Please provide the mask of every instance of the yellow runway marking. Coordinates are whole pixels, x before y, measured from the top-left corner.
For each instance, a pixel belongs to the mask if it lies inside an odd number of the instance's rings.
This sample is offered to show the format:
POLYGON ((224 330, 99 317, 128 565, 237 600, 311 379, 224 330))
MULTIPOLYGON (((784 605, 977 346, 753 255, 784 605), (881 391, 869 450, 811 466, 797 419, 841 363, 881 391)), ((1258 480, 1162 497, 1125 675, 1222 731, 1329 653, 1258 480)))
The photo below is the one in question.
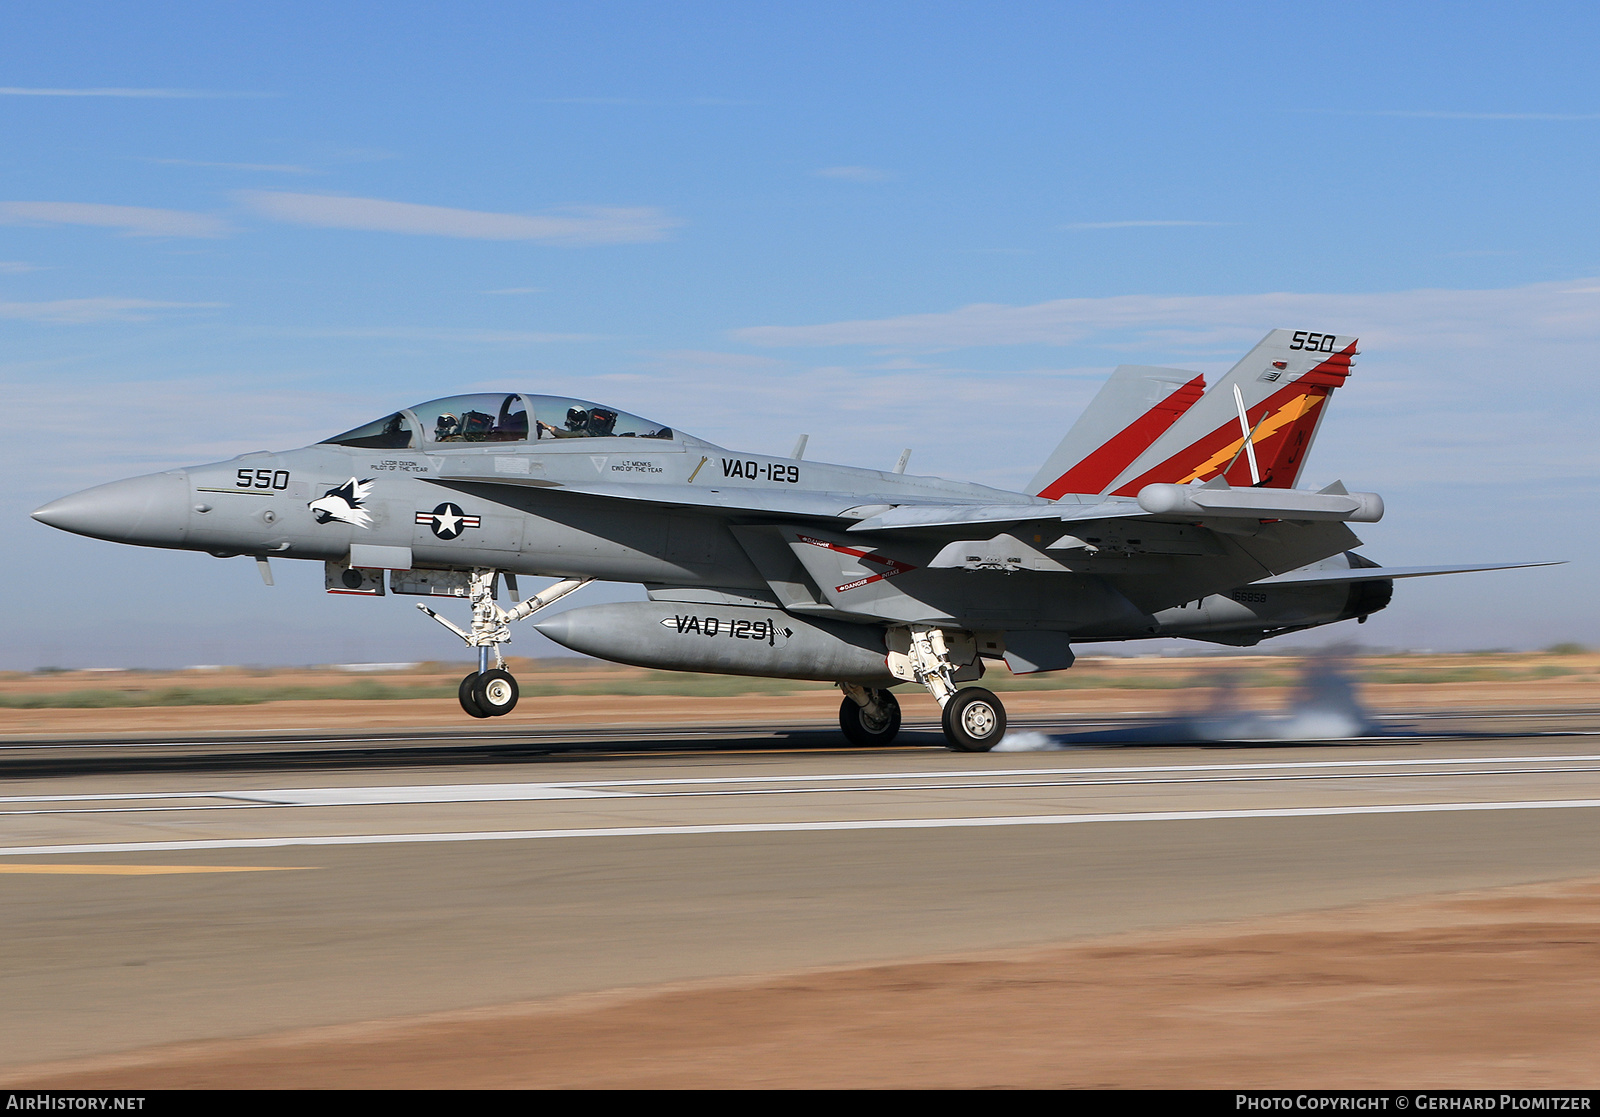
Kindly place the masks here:
POLYGON ((119 875, 151 875, 305 870, 313 867, 301 866, 218 866, 196 865, 126 865, 104 864, 0 864, 0 874, 119 875))

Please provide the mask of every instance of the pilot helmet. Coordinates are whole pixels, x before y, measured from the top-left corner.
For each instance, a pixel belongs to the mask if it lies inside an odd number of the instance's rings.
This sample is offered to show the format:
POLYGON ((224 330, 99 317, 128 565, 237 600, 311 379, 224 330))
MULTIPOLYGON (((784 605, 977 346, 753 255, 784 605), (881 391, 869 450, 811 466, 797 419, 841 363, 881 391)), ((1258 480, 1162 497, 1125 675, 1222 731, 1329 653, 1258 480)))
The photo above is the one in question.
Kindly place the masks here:
POLYGON ((579 430, 588 422, 589 414, 584 408, 572 407, 567 411, 566 425, 569 430, 579 430))

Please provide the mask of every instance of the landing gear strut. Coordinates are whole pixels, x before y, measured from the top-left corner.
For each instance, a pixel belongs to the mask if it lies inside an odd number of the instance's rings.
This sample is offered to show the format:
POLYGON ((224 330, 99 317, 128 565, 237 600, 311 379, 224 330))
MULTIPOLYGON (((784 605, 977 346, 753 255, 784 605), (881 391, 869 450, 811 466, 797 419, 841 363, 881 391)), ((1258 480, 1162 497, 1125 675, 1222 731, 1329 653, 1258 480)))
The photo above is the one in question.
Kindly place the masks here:
POLYGON ((921 624, 888 629, 888 665, 894 676, 922 684, 942 706, 942 727, 951 748, 962 751, 983 752, 991 750, 1005 736, 1006 716, 1002 702, 990 691, 980 687, 959 687, 955 684, 983 676, 975 641, 970 633, 946 630, 921 624))
POLYGON ((517 705, 519 690, 515 679, 507 669, 500 647, 511 640, 509 627, 512 622, 521 620, 587 584, 591 579, 568 579, 554 585, 508 610, 503 610, 494 602, 497 573, 494 569, 473 569, 469 576, 469 595, 472 607, 471 631, 463 630, 424 604, 418 603, 417 608, 457 635, 469 646, 478 649, 478 670, 466 676, 458 687, 458 699, 464 711, 474 718, 488 718, 508 714, 517 705), (491 651, 495 662, 494 669, 489 666, 491 651))

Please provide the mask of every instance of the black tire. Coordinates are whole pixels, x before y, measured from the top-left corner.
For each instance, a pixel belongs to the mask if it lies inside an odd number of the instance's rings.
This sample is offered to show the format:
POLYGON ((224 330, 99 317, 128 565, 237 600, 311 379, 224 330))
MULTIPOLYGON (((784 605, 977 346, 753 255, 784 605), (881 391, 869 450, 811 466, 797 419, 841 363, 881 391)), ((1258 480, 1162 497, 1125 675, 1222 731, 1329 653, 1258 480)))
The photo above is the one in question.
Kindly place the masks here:
POLYGON ((501 669, 493 669, 478 675, 472 689, 472 701, 487 716, 503 716, 515 708, 519 695, 517 683, 510 673, 501 669))
POLYGON ((951 747, 959 751, 988 752, 1004 738, 1006 727, 1006 717, 1003 705, 993 693, 981 687, 968 687, 958 691, 945 706, 942 719, 944 732, 951 747))
POLYGON ((874 698, 881 711, 881 717, 876 719, 847 695, 842 702, 839 717, 841 730, 852 744, 862 747, 884 747, 893 742, 901 727, 901 712, 896 698, 889 690, 874 691, 874 698))
POLYGON ((474 672, 464 677, 458 688, 458 698, 462 708, 467 714, 475 718, 486 718, 492 716, 482 711, 476 704, 473 695, 473 690, 478 678, 478 673, 474 672))

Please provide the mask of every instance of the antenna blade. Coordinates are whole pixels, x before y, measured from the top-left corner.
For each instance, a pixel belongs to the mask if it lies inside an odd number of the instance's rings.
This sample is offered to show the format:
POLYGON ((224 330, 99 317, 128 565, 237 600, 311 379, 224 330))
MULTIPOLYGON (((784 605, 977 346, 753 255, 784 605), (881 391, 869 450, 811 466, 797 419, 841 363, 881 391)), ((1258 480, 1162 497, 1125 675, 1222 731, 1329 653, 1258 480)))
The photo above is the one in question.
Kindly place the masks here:
POLYGON ((1236 383, 1232 386, 1238 412, 1239 420, 1253 485, 1259 485, 1261 480, 1256 457, 1253 446, 1253 432, 1248 420, 1240 386, 1236 383))

